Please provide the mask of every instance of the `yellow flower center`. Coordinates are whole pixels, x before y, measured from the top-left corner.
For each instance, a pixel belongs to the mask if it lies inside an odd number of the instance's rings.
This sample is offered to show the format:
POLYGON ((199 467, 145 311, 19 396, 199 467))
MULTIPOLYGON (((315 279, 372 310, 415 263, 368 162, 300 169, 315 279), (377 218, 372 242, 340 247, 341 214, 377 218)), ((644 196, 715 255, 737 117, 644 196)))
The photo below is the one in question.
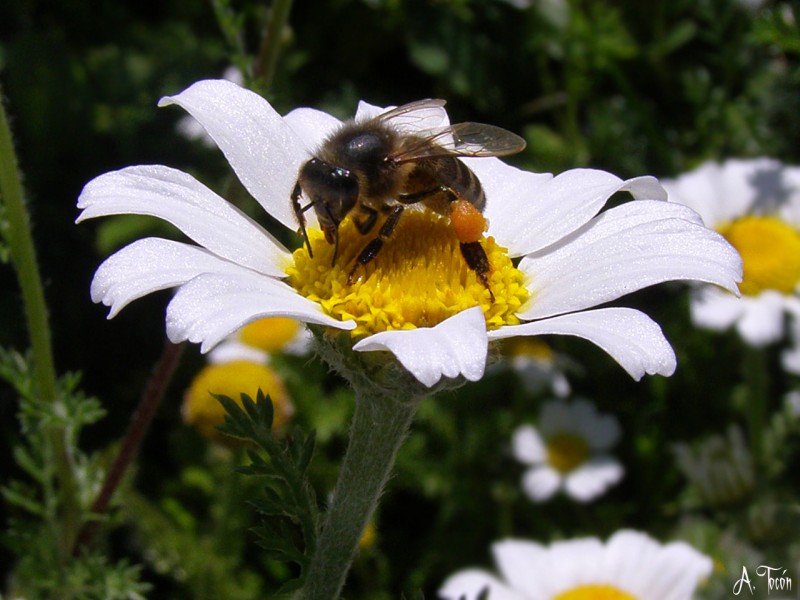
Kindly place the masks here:
POLYGON ((742 293, 748 295, 757 295, 766 290, 776 290, 787 294, 792 293, 800 282, 800 233, 776 217, 760 216, 747 216, 720 227, 719 231, 741 254, 744 266, 743 281, 739 287, 742 293))
POLYGON ((577 435, 570 433, 561 433, 550 437, 547 441, 548 461, 551 466, 561 473, 566 473, 571 471, 584 462, 589 454, 589 448, 585 440, 577 435))
POLYGON ((241 394, 245 393, 255 400, 259 388, 271 397, 274 408, 274 418, 273 427, 277 428, 291 415, 292 409, 288 394, 280 377, 270 368, 263 364, 246 361, 234 361, 226 363, 210 364, 203 368, 194 379, 185 395, 182 410, 183 418, 186 423, 195 426, 202 435, 217 441, 229 441, 215 428, 224 422, 225 409, 212 394, 224 395, 241 404, 241 394))
POLYGON ((280 351, 297 335, 299 328, 299 323, 293 319, 282 317, 273 317, 258 320, 247 325, 240 332, 240 338, 242 342, 250 346, 272 353, 280 351))
POLYGON ((596 584, 580 585, 556 596, 552 600, 637 600, 635 596, 623 591, 612 585, 596 584))
POLYGON ((537 337, 526 336, 524 337, 515 337, 504 340, 502 347, 505 354, 511 357, 526 357, 538 362, 548 364, 552 364, 554 360, 554 353, 552 349, 548 344, 537 337))
POLYGON ((313 252, 312 259, 304 246, 293 253, 294 262, 287 267, 291 285, 303 296, 320 303, 326 313, 342 320, 353 319, 358 326, 351 333, 356 338, 383 331, 433 326, 462 311, 475 306, 481 306, 489 330, 520 322, 514 315, 529 297, 521 272, 514 267, 506 252, 490 237, 480 240, 491 267, 488 275, 490 292, 467 265, 461 253, 459 243, 447 219, 427 210, 409 210, 404 213, 395 230, 374 259, 353 269, 359 254, 376 233, 361 235, 349 218, 339 225, 339 250, 336 262, 332 265, 333 245, 327 243, 321 231, 312 229, 308 233, 313 252), (352 270, 352 283, 347 282, 352 270))

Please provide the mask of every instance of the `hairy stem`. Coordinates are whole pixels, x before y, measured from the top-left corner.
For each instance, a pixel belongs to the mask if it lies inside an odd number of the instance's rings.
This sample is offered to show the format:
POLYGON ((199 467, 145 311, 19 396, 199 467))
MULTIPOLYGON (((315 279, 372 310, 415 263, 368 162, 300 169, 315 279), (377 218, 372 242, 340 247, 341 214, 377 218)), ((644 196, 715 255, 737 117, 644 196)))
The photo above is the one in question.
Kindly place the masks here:
MULTIPOLYGON (((31 343, 36 390, 42 402, 52 404, 61 402, 57 390, 57 380, 54 363, 46 302, 37 261, 30 220, 25 203, 21 179, 2 93, 0 88, 0 199, 3 203, 7 226, 2 232, 8 244, 11 258, 16 270, 22 295, 26 320, 31 343)), ((68 443, 68 433, 64 427, 55 425, 50 428, 48 437, 56 464, 62 515, 62 532, 61 547, 63 558, 67 560, 80 523, 80 509, 73 466, 68 443)))
POLYGON ((357 391, 355 412, 351 427, 349 444, 334 492, 303 587, 295 598, 299 600, 334 600, 338 598, 364 530, 375 511, 380 496, 392 470, 397 452, 408 432, 418 402, 401 402, 386 396, 373 397, 357 391))

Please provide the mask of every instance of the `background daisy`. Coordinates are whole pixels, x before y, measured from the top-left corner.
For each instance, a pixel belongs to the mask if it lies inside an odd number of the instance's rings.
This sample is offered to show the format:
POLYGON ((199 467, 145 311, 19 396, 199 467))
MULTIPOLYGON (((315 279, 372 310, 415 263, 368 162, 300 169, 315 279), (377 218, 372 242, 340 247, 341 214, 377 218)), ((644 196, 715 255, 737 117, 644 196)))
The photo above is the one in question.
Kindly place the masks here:
POLYGON ((620 481, 624 473, 622 465, 607 452, 618 442, 621 432, 618 421, 614 416, 598 413, 594 405, 586 400, 550 400, 542 406, 537 426, 523 425, 513 433, 512 446, 514 457, 519 461, 532 467, 523 474, 522 485, 525 494, 534 502, 542 502, 551 498, 557 491, 562 490, 571 498, 580 502, 588 502, 603 494, 607 489, 620 481))
POLYGON ((730 159, 722 163, 708 162, 678 178, 662 181, 671 201, 688 205, 700 214, 706 225, 720 231, 742 255, 744 266, 744 278, 740 286, 742 297, 737 298, 717 288, 703 287, 692 296, 691 313, 695 325, 714 330, 723 330, 733 326, 747 343, 758 347, 780 340, 784 334, 784 318, 788 310, 797 311, 800 280, 800 168, 786 165, 775 159, 760 158, 751 160, 730 159))
POLYGON ((596 538, 584 538, 555 542, 548 546, 520 540, 508 540, 495 543, 491 549, 501 577, 476 569, 459 572, 447 579, 438 592, 443 600, 477 600, 486 589, 490 600, 595 600, 599 598, 613 598, 621 600, 690 600, 699 584, 712 573, 712 560, 684 542, 674 542, 663 545, 644 533, 622 529, 604 543, 596 538))

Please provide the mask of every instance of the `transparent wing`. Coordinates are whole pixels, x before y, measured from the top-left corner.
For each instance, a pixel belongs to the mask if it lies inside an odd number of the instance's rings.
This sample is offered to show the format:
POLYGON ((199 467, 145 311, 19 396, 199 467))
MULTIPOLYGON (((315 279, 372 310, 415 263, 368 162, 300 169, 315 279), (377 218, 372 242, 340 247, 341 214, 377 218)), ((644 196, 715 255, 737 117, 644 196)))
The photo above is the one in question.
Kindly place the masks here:
POLYGON ((447 116, 443 108, 446 103, 444 99, 424 99, 400 106, 380 114, 376 119, 382 122, 387 123, 402 130, 415 130, 421 133, 436 128, 440 128, 446 121, 447 116))
POLYGON ((394 161, 399 163, 428 158, 447 156, 476 157, 505 156, 517 153, 524 149, 526 145, 525 140, 519 136, 502 128, 482 123, 466 122, 442 128, 423 136, 419 136, 405 145, 403 149, 391 156, 394 161))

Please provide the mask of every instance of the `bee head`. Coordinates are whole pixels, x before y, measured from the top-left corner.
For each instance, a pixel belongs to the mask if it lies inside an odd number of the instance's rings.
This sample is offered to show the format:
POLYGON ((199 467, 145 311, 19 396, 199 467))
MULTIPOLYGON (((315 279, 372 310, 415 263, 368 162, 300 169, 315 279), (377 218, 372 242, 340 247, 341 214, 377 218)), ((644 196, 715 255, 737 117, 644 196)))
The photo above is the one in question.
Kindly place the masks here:
POLYGON ((301 170, 298 182, 304 194, 311 202, 327 242, 336 246, 334 253, 334 261, 338 248, 338 227, 340 223, 355 206, 359 193, 358 177, 347 169, 331 165, 314 157, 305 164, 301 170))

